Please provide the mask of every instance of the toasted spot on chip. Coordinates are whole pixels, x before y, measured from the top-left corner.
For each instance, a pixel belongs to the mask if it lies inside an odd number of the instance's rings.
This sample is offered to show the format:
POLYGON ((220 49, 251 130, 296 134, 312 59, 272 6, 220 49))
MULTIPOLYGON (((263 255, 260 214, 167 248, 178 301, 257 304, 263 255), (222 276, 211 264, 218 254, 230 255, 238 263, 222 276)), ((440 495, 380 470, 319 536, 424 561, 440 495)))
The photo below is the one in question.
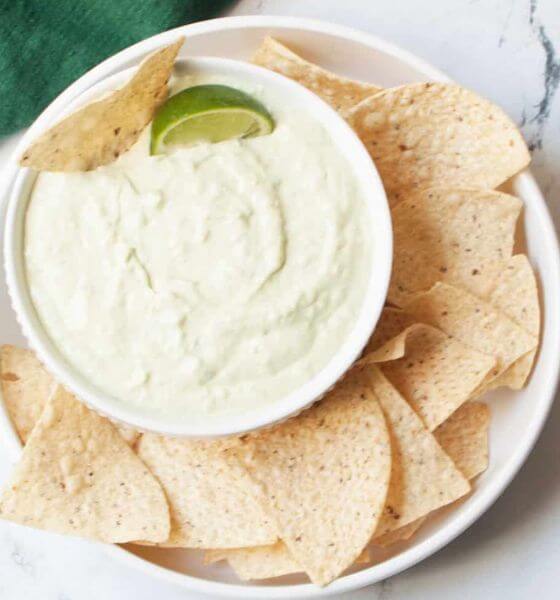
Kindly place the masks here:
POLYGON ((252 59, 255 64, 274 71, 293 79, 319 96, 343 115, 362 100, 375 93, 379 92, 381 88, 369 83, 352 80, 335 74, 305 60, 272 37, 266 37, 252 59))
POLYGON ((14 382, 19 380, 19 376, 14 373, 8 372, 2 374, 1 378, 5 381, 14 382))
POLYGON ((414 411, 374 364, 352 369, 350 376, 353 380, 364 385, 369 385, 377 397, 384 413, 391 434, 392 464, 391 481, 383 516, 375 533, 375 538, 405 526, 435 510, 460 498, 470 491, 470 485, 424 425, 414 411))
POLYGON ((521 200, 500 192, 470 189, 442 188, 430 188, 410 195, 393 209, 394 251, 393 269, 388 298, 391 303, 401 306, 415 293, 428 290, 438 281, 443 281, 461 286, 482 297, 487 295, 489 287, 498 275, 512 254, 516 222, 522 207, 521 200))
MULTIPOLYGON (((431 326, 418 324, 408 328, 395 339, 403 340, 405 347, 404 356, 381 365, 382 371, 422 419, 428 429, 433 430, 444 421, 462 404, 468 400, 496 365, 496 360, 491 356, 477 351, 431 326)), ((392 343, 387 341, 386 346, 392 343)))
MULTIPOLYGON (((504 312, 508 316, 527 331, 538 338, 540 330, 540 309, 537 284, 534 272, 526 256, 522 255, 516 255, 511 258, 500 274, 493 282, 493 288, 488 296, 489 301, 504 312)), ((525 384, 532 369, 537 350, 535 349, 516 360, 506 371, 492 382, 489 387, 507 386, 515 390, 521 389, 525 384)))
POLYGON ((121 154, 130 148, 153 117, 155 111, 167 96, 167 82, 171 74, 175 58, 183 42, 182 37, 177 42, 155 52, 142 63, 133 77, 125 86, 103 99, 92 103, 78 110, 55 125, 35 141, 24 153, 20 160, 20 165, 40 171, 87 171, 112 162, 121 154))
POLYGON ((128 426, 122 425, 116 425, 118 431, 121 436, 130 447, 134 447, 136 443, 140 437, 140 432, 128 426))
POLYGON ((169 536, 169 513, 166 499, 160 485, 126 443, 108 420, 89 410, 59 386, 50 397, 23 451, 22 456, 0 498, 0 517, 25 525, 60 533, 74 535, 110 543, 122 543, 141 538, 154 542, 164 541, 169 536))
POLYGON ((261 507, 259 489, 236 459, 229 456, 226 449, 236 441, 207 441, 170 438, 153 434, 144 434, 138 444, 137 453, 162 485, 170 504, 171 522, 171 533, 164 545, 170 547, 203 548, 232 548, 272 544, 278 539, 275 527, 261 507))
POLYGON ((516 360, 528 352, 536 348, 538 340, 497 309, 491 304, 457 287, 440 282, 434 285, 430 291, 419 294, 403 308, 419 321, 433 325, 468 346, 496 359, 496 367, 488 376, 487 381, 494 378, 505 370, 516 360))
POLYGON ((348 120, 368 149, 381 175, 391 203, 396 204, 414 190, 429 186, 456 187, 495 188, 529 164, 530 156, 525 143, 514 123, 500 108, 470 91, 457 85, 448 83, 415 83, 385 90, 364 100, 349 112, 348 120))
POLYGON ((409 540, 421 527, 424 523, 427 517, 422 517, 404 526, 374 538, 373 543, 382 547, 387 547, 397 543, 409 540))
POLYGON ((9 345, 2 345, 0 352, 0 365, 2 397, 11 420, 22 442, 26 442, 36 422, 39 418, 48 398, 55 386, 55 382, 31 350, 21 348, 9 345))
POLYGON ((389 438, 383 416, 373 391, 349 379, 341 382, 320 402, 296 418, 247 439, 241 453, 242 459, 250 473, 261 485, 266 497, 265 506, 277 523, 279 535, 293 557, 314 583, 325 585, 334 579, 355 561, 370 540, 382 513, 390 477, 391 457, 389 438))
POLYGON ((472 479, 487 469, 489 457, 488 442, 488 431, 490 420, 490 410, 485 404, 478 402, 467 402, 462 406, 434 431, 435 438, 467 479, 472 479))

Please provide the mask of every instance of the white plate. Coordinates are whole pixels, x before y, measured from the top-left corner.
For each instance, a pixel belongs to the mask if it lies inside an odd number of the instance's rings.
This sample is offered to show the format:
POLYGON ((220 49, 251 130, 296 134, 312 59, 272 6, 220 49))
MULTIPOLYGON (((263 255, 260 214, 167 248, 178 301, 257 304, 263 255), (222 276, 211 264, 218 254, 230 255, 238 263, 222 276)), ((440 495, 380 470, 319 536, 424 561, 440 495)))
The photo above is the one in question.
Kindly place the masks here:
MULTIPOLYGON (((187 589, 209 594, 213 597, 274 598, 322 597, 359 588, 391 576, 415 564, 443 547, 473 523, 500 495, 520 468, 534 444, 550 408, 558 378, 560 359, 560 256, 554 228, 543 198, 531 174, 527 172, 515 178, 512 189, 525 203, 523 226, 529 256, 539 275, 543 310, 543 334, 538 361, 529 386, 519 393, 502 390, 487 397, 492 410, 490 468, 476 483, 474 492, 458 506, 441 513, 427 524, 411 542, 400 544, 389 551, 375 551, 376 565, 345 576, 323 589, 303 582, 304 578, 288 577, 274 580, 272 584, 250 585, 239 583, 223 565, 203 566, 199 552, 157 549, 139 549, 136 554, 119 547, 107 547, 110 553, 147 572, 177 583, 187 589)), ((312 60, 341 73, 387 86, 422 80, 447 80, 444 75, 429 65, 400 49, 369 35, 331 24, 295 18, 258 17, 240 17, 209 21, 184 27, 151 38, 118 54, 128 62, 119 68, 134 65, 148 52, 175 39, 180 32, 187 38, 183 52, 193 55, 209 55, 248 59, 264 35, 274 34, 312 60)), ((64 92, 45 112, 54 114, 81 90, 112 73, 112 58, 91 71, 64 92)), ((0 290, 0 315, 3 327, 3 341, 18 342, 17 325, 3 286, 0 290)), ((5 414, 0 410, 0 437, 7 440, 16 456, 21 449, 5 414)), ((19 146, 24 147, 34 134, 32 127, 19 146)))

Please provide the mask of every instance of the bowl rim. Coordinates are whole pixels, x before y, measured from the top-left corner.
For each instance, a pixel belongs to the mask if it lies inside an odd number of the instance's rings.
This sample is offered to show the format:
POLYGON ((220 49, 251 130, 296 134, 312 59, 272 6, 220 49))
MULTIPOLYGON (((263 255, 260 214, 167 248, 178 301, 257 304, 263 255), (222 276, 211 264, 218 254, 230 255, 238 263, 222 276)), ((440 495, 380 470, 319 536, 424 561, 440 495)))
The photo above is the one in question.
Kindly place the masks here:
MULTIPOLYGON (((357 317, 335 353, 318 372, 293 391, 275 402, 237 413, 193 419, 177 419, 162 413, 141 412, 133 405, 114 398, 97 387, 65 359, 59 345, 51 340, 34 307, 25 274, 24 244, 26 211, 37 174, 31 169, 18 167, 9 199, 4 227, 4 262, 9 296, 21 328, 30 346, 57 380, 92 409, 116 422, 141 431, 150 431, 169 436, 203 438, 237 435, 267 427, 296 415, 322 397, 346 372, 360 355, 376 324, 384 304, 389 283, 392 260, 392 227, 386 194, 374 163, 357 135, 336 111, 310 91, 284 76, 249 63, 217 57, 178 58, 179 63, 198 71, 223 74, 251 81, 290 96, 290 101, 311 114, 324 127, 352 171, 368 213, 371 230, 370 264, 367 276, 367 283, 357 317)), ((41 131, 106 90, 113 89, 127 80, 133 67, 100 77, 96 84, 81 88, 77 98, 63 106, 54 117, 40 116, 35 123, 41 131)), ((123 65, 116 58, 110 64, 114 70, 123 65)))
MULTIPOLYGON (((177 572, 144 559, 119 546, 105 546, 107 553, 122 560, 126 564, 190 591, 230 598, 296 598, 325 597, 362 588, 397 574, 415 565, 450 543, 478 519, 497 500, 522 466, 533 447, 543 426, 553 401, 560 371, 560 360, 556 360, 549 372, 549 390, 535 404, 535 418, 524 433, 524 444, 520 445, 490 486, 483 493, 479 490, 470 498, 469 507, 419 545, 406 549, 398 555, 378 564, 338 579, 324 589, 310 584, 264 586, 223 583, 177 572)), ((190 24, 157 35, 122 51, 131 61, 182 33, 201 34, 230 29, 251 28, 297 29, 344 38, 397 58, 435 81, 452 81, 445 74, 412 53, 377 36, 349 27, 321 20, 297 17, 267 16, 233 16, 190 24)), ((560 299, 560 254, 556 233, 543 197, 530 171, 526 170, 516 177, 517 185, 529 188, 534 196, 544 234, 553 244, 555 278, 552 295, 560 299)), ((14 460, 21 452, 21 444, 6 413, 5 406, 0 404, 0 427, 6 426, 6 439, 14 460)), ((560 358, 560 313, 552 313, 554 358, 560 358)), ((30 130, 24 136, 17 148, 22 150, 36 133, 30 130)), ((100 64, 83 76, 90 82, 95 82, 100 64)), ((16 166, 10 163, 6 169, 8 182, 16 166)), ((63 94, 72 97, 75 88, 71 85, 63 94)))

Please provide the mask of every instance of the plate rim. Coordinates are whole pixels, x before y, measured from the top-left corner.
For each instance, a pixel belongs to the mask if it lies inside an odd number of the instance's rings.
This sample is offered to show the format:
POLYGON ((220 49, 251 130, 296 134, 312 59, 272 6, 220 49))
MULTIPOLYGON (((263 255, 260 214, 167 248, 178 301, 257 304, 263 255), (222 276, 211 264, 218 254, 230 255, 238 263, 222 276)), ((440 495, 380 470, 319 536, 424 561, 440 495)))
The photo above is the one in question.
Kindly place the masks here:
MULTIPOLYGON (((525 443, 513 453, 487 489, 472 496, 472 500, 465 513, 446 524, 421 543, 381 563, 337 579, 327 587, 321 588, 310 583, 268 586, 244 585, 213 581, 177 572, 149 561, 119 546, 104 546, 107 553, 138 569, 191 591, 231 598, 292 598, 325 597, 362 588, 397 574, 413 566, 436 552, 455 539, 484 514, 506 489, 522 466, 533 448, 546 420, 555 397, 560 371, 560 312, 551 311, 552 322, 549 326, 552 350, 546 361, 551 364, 547 391, 535 405, 536 414, 524 436, 525 443)), ((390 55, 425 73, 429 80, 452 81, 447 75, 414 54, 373 34, 323 20, 294 17, 249 15, 219 18, 181 26, 156 35, 131 46, 110 57, 89 71, 70 86, 47 107, 40 116, 48 118, 84 90, 109 74, 110 64, 116 57, 134 62, 149 52, 182 34, 199 34, 239 28, 255 28, 298 29, 340 37, 390 55)), ((544 235, 550 244, 549 252, 554 266, 554 277, 549 278, 552 296, 560 299, 560 251, 555 227, 543 196, 531 172, 527 169, 514 178, 514 188, 526 187, 535 198, 534 208, 544 235)), ((15 159, 36 134, 33 124, 19 141, 5 169, 5 186, 2 204, 2 218, 16 167, 15 159)), ((21 452, 21 445, 7 414, 4 404, 0 401, 0 430, 6 430, 6 445, 14 460, 21 452)))

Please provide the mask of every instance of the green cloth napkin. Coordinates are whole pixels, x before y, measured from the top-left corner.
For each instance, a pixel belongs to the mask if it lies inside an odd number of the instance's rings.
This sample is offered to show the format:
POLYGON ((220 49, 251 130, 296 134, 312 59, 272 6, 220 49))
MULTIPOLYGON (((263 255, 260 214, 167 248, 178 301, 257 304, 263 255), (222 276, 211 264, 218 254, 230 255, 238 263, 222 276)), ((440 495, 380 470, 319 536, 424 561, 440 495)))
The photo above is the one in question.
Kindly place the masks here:
POLYGON ((26 126, 63 90, 85 72, 112 54, 138 41, 165 30, 187 23, 212 17, 229 4, 232 0, 0 0, 0 135, 8 134, 26 126))

